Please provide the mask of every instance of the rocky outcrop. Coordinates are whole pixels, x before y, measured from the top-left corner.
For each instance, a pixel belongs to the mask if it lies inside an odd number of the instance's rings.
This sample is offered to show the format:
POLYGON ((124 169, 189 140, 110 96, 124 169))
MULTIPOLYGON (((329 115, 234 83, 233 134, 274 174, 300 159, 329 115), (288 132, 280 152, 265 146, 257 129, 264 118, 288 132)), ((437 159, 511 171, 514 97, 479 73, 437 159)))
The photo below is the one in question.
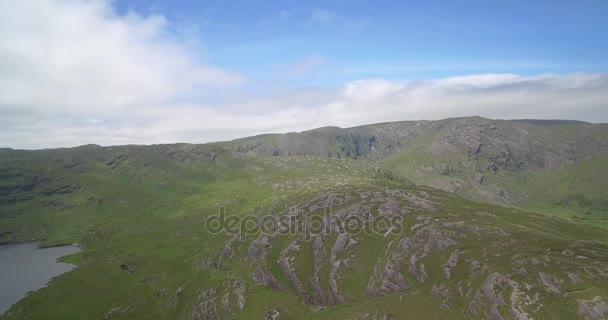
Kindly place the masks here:
POLYGON ((103 319, 106 320, 114 319, 119 318, 123 318, 128 314, 132 312, 133 312, 134 308, 131 304, 126 306, 120 306, 114 307, 108 311, 105 315, 103 319))
POLYGON ((435 298, 441 301, 441 306, 449 309, 448 299, 450 298, 450 293, 449 288, 447 285, 443 284, 434 284, 431 290, 431 295, 435 298))
POLYGON ((444 278, 449 280, 451 276, 452 271, 456 266, 458 262, 459 257, 459 253, 460 254, 458 250, 455 250, 450 256, 446 262, 443 266, 443 274, 444 278))
POLYGON ((216 289, 201 289, 198 293, 196 300, 191 310, 189 320, 219 320, 221 319, 220 315, 217 310, 216 300, 217 300, 216 293, 217 295, 216 289))
POLYGON ((287 291, 285 287, 271 274, 265 264, 258 265, 253 273, 253 279, 260 284, 264 286, 278 291, 285 292, 287 291))
POLYGON ((239 279, 235 280, 229 281, 224 285, 224 293, 221 299, 222 307, 226 314, 233 316, 239 311, 245 307, 246 299, 246 287, 243 281, 239 279))
POLYGON ((578 309, 579 315, 583 317, 586 320, 599 320, 608 319, 608 305, 601 297, 597 296, 590 300, 578 300, 578 309))
MULTIPOLYGON (((178 287, 175 292, 167 301, 167 306, 171 307, 175 307, 177 304, 179 298, 183 292, 183 288, 182 287, 178 287)), ((163 297, 165 292, 162 293, 163 297)))
POLYGON ((546 290, 553 293, 557 294, 561 294, 561 291, 559 287, 560 280, 558 280, 553 276, 549 274, 543 272, 539 272, 539 278, 543 285, 546 290))
MULTIPOLYGON (((404 260, 409 250, 414 246, 414 242, 410 238, 400 240, 398 244, 394 245, 398 248, 393 250, 388 257, 385 257, 384 267, 382 261, 378 262, 368 282, 366 290, 369 295, 375 296, 384 295, 390 293, 404 290, 410 287, 401 271, 404 264, 404 260)), ((391 250, 392 242, 387 249, 387 253, 391 250)))
POLYGON ((217 287, 198 290, 195 300, 190 308, 189 320, 218 320, 227 317, 233 317, 245 307, 247 297, 246 293, 247 289, 243 280, 239 279, 225 281, 227 282, 217 287))
POLYGON ((323 237, 319 235, 315 237, 314 241, 312 242, 313 262, 313 276, 309 282, 313 290, 313 301, 317 304, 328 304, 328 297, 324 291, 321 287, 320 282, 320 273, 323 262, 325 257, 325 253, 323 243, 323 237))
POLYGON ((312 304, 319 304, 316 300, 308 294, 299 278, 296 273, 295 267, 293 265, 294 256, 290 255, 299 251, 299 247, 300 245, 298 239, 297 241, 292 242, 285 248, 281 252, 280 256, 277 261, 281 268, 284 274, 287 276, 295 290, 298 295, 302 300, 312 304))
POLYGON ((329 261, 328 297, 327 303, 331 305, 341 304, 346 302, 345 298, 339 294, 338 289, 337 281, 339 278, 338 269, 340 266, 341 260, 338 259, 338 255, 345 249, 348 242, 348 236, 344 234, 339 234, 331 250, 329 261))

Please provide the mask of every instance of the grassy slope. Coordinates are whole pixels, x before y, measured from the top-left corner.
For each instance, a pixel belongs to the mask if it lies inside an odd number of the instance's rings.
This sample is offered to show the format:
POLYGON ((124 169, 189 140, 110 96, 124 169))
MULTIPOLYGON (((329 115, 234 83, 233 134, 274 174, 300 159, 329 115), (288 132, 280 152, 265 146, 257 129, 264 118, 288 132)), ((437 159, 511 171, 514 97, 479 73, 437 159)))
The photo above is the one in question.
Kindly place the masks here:
MULTIPOLYGON (((84 154, 87 171, 75 173, 60 167, 66 160, 64 155, 58 165, 52 169, 46 168, 47 158, 32 158, 30 163, 18 165, 32 169, 50 180, 68 181, 81 187, 69 194, 52 194, 48 196, 36 192, 32 199, 2 207, 2 221, 0 233, 16 232, 4 241, 44 240, 44 245, 79 243, 86 250, 66 259, 79 265, 75 271, 59 277, 46 288, 29 295, 16 309, 35 303, 37 307, 26 312, 35 318, 53 318, 72 319, 96 318, 122 302, 137 306, 135 314, 165 318, 176 311, 159 302, 156 294, 163 288, 173 293, 179 286, 186 289, 208 286, 216 281, 207 271, 200 268, 204 257, 215 253, 227 238, 208 234, 204 229, 204 218, 217 212, 217 205, 224 205, 229 213, 243 215, 256 208, 279 206, 288 199, 305 196, 315 190, 372 177, 372 169, 360 163, 330 159, 319 159, 315 162, 304 161, 294 169, 282 170, 281 163, 235 159, 228 156, 210 163, 190 165, 162 159, 140 150, 129 150, 129 157, 113 169, 94 159, 96 155, 84 154), (126 264, 137 271, 133 275, 119 270, 120 264, 126 264), (61 203, 60 207, 41 205, 52 200, 61 203), (103 200, 91 205, 90 198, 103 200), (77 204, 70 208, 62 208, 63 204, 77 204)), ((194 292, 185 289, 182 300, 188 300, 194 292)))
MULTIPOLYGON (((218 287, 220 297, 227 281, 239 279, 245 282, 248 296, 245 308, 235 316, 239 319, 260 318, 271 309, 280 309, 282 318, 353 318, 367 315, 370 319, 384 316, 435 319, 476 317, 461 313, 468 305, 455 297, 450 300, 451 310, 440 307, 430 292, 433 282, 440 282, 440 269, 450 252, 440 252, 426 261, 432 281, 416 284, 412 290, 372 298, 365 293, 367 278, 391 239, 380 237, 362 238, 352 253, 357 257, 356 272, 344 271, 338 287, 350 303, 326 308, 320 312, 300 300, 276 262, 282 248, 295 239, 275 238, 267 259, 271 273, 289 289, 287 295, 264 287, 252 280, 252 267, 240 258, 229 263, 227 271, 206 269, 204 261, 210 257, 217 259, 230 237, 213 235, 204 231, 204 219, 225 205, 227 213, 241 215, 264 212, 278 214, 289 206, 306 201, 317 194, 347 185, 367 190, 398 188, 415 192, 422 190, 434 194, 441 210, 427 214, 439 219, 460 219, 472 224, 483 223, 510 230, 514 239, 522 242, 503 256, 485 257, 488 268, 508 274, 510 258, 517 253, 540 258, 548 251, 558 254, 577 239, 596 240, 603 249, 607 233, 587 224, 575 224, 529 213, 466 200, 445 193, 411 185, 407 180, 446 189, 468 198, 495 202, 606 227, 606 156, 591 157, 574 164, 548 170, 513 172, 501 169, 496 173, 482 171, 486 179, 482 185, 471 181, 479 163, 465 154, 429 155, 425 148, 442 133, 442 124, 430 124, 423 133, 408 141, 406 150, 392 155, 376 164, 343 158, 358 154, 357 147, 341 148, 340 137, 328 142, 318 137, 306 142, 312 151, 322 141, 322 147, 343 159, 314 157, 260 157, 231 152, 243 144, 234 142, 225 144, 98 148, 94 147, 33 152, 2 150, 0 156, 0 241, 11 242, 38 239, 50 246, 78 242, 85 250, 64 260, 79 264, 78 268, 53 280, 48 287, 30 294, 13 308, 6 318, 61 319, 99 319, 118 307, 112 318, 187 318, 200 289, 218 287), (427 170, 431 165, 450 166, 453 170, 446 175, 427 170), (499 220, 476 216, 474 212, 492 212, 499 220), (499 196, 499 190, 506 190, 508 197, 499 196), (121 264, 135 272, 121 271, 121 264)), ((548 299, 540 318, 572 318, 577 307, 571 300, 555 298, 541 290, 539 294, 548 299)), ((566 284, 564 289, 583 299, 607 297, 605 281, 588 278, 580 285, 566 284)), ((470 259, 481 259, 486 252, 480 245, 501 242, 498 238, 472 238, 458 244, 470 259)), ((312 275, 310 242, 302 246, 295 259, 297 274, 303 280, 312 275)), ((464 264, 455 271, 455 279, 445 283, 453 287, 470 277, 464 264)), ((563 267, 569 261, 562 261, 562 266, 554 262, 545 270, 566 279, 563 267)), ((278 140, 278 136, 269 135, 251 140, 253 145, 278 140)), ((247 250, 248 242, 235 244, 236 257, 242 257, 247 250)), ((370 127, 368 132, 355 135, 355 141, 368 141, 370 127)), ((329 268, 326 261, 321 270, 322 278, 327 278, 329 268)), ((472 285, 478 287, 483 279, 475 278, 472 285)), ((406 220, 409 229, 418 221, 406 220)))
MULTIPOLYGON (((358 272, 344 274, 340 286, 350 303, 326 308, 321 313, 314 313, 314 308, 301 302, 273 260, 288 239, 273 239, 274 253, 268 253, 271 272, 290 289, 286 294, 263 287, 251 280, 252 267, 237 258, 226 271, 209 269, 202 266, 206 257, 216 257, 230 237, 212 235, 204 231, 204 218, 217 211, 217 205, 224 205, 231 214, 244 215, 251 212, 279 212, 322 191, 335 189, 345 185, 372 190, 398 187, 407 190, 419 190, 411 185, 385 179, 376 169, 361 161, 308 157, 239 159, 221 153, 212 161, 170 161, 146 149, 127 149, 116 154, 128 154, 117 166, 107 165, 116 155, 99 161, 95 150, 84 150, 84 172, 74 172, 64 168, 72 160, 64 154, 50 167, 47 158, 32 158, 30 163, 21 164, 21 168, 34 168, 37 174, 53 182, 40 188, 50 188, 67 181, 80 187, 71 193, 43 195, 35 189, 33 199, 3 206, 0 232, 17 231, 15 241, 39 238, 49 245, 78 242, 85 250, 65 260, 77 263, 78 268, 53 280, 48 287, 30 294, 11 309, 5 318, 60 319, 101 319, 115 308, 126 308, 128 312, 115 312, 111 318, 187 318, 200 288, 220 287, 231 279, 240 279, 246 282, 248 300, 245 308, 237 315, 237 319, 261 318, 270 308, 280 310, 283 318, 321 318, 391 315, 397 318, 408 316, 432 319, 452 318, 464 316, 440 307, 429 293, 431 283, 417 285, 417 290, 425 294, 397 293, 371 299, 364 291, 368 275, 390 239, 375 237, 362 238, 356 250, 358 272), (120 265, 127 265, 133 273, 121 271, 120 265), (169 303, 173 295, 177 296, 175 305, 169 303), (67 209, 62 204, 76 204, 67 209), (44 205, 50 201, 60 204, 44 205)), ((527 249, 534 255, 548 246, 555 246, 557 251, 576 239, 606 239, 604 232, 591 228, 573 227, 565 223, 466 200, 439 192, 435 195, 443 209, 431 214, 440 218, 453 211, 461 214, 463 219, 480 219, 469 212, 491 211, 503 218, 499 226, 520 233, 520 237, 536 244, 527 249)), ((310 252, 302 249, 298 274, 304 279, 311 273, 310 252)), ((429 270, 437 269, 450 253, 444 252, 427 262, 429 270)), ((482 251, 475 251, 475 242, 460 244, 473 257, 480 256, 482 251)), ((569 314, 570 308, 557 305, 547 315, 569 314)), ((247 249, 245 242, 235 249, 239 258, 247 249)), ((490 265, 498 270, 503 262, 495 258, 490 265)), ((607 294, 591 285, 602 297, 607 294)), ((455 302, 455 311, 464 307, 455 302)), ((407 221, 409 227, 417 221, 407 221)))

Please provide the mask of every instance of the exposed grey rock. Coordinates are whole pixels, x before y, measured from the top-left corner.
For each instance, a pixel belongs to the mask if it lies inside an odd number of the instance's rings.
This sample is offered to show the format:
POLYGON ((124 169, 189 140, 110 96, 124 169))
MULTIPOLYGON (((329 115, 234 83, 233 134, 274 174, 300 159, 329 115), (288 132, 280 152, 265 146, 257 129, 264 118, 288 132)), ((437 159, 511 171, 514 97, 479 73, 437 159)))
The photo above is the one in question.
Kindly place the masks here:
POLYGON ((497 272, 493 272, 488 275, 486 279, 482 284, 480 288, 478 293, 474 296, 474 301, 484 299, 490 303, 497 306, 501 306, 505 305, 503 298, 497 291, 497 289, 500 289, 506 285, 507 278, 497 272))
POLYGON ((608 304, 605 303, 601 297, 597 296, 591 300, 578 300, 578 311, 581 316, 586 320, 603 320, 608 319, 608 304))
POLYGON ((312 245, 313 253, 313 276, 309 282, 313 290, 313 301, 314 301, 320 304, 327 304, 328 298, 326 294, 321 287, 320 284, 319 274, 321 269, 322 263, 325 255, 322 236, 317 236, 314 240, 312 245))
POLYGON ((277 291, 286 292, 285 287, 268 271, 266 267, 261 264, 256 267, 253 273, 253 277, 257 282, 266 287, 277 290, 277 291))
POLYGON ((568 276, 573 284, 577 284, 582 282, 583 281, 578 274, 571 272, 570 273, 569 271, 568 276))
POLYGON ((522 267, 517 271, 518 275, 519 275, 524 278, 527 278, 529 274, 528 273, 526 269, 522 267))
POLYGON ((494 305, 490 310, 489 317, 490 320, 505 320, 494 305))
POLYGON ((329 263, 329 280, 328 287, 329 291, 328 296, 328 303, 331 305, 341 304, 346 302, 345 298, 339 294, 337 285, 337 281, 339 277, 338 273, 338 269, 340 265, 340 260, 337 259, 337 257, 345 248, 348 242, 349 237, 345 234, 339 234, 331 250, 330 258, 329 263))
POLYGON ((450 292, 449 287, 444 284, 434 284, 431 290, 431 294, 437 299, 442 301, 442 307, 447 308, 449 309, 448 300, 450 297, 450 292))
POLYGON ((250 264, 257 260, 262 259, 266 251, 270 247, 270 243, 267 236, 262 236, 256 239, 251 242, 249 247, 245 255, 246 257, 246 261, 250 264))
POLYGON ((455 268, 458 262, 460 252, 458 250, 454 250, 446 262, 443 266, 443 274, 445 278, 449 280, 451 276, 451 272, 453 268, 455 268))
POLYGON ((217 310, 216 301, 216 289, 200 289, 195 302, 191 309, 189 320, 220 320, 221 318, 217 310))
POLYGON ((182 286, 181 288, 180 286, 167 302, 167 305, 171 307, 175 307, 177 303, 178 299, 181 294, 183 290, 182 286))
POLYGON ((486 180, 486 177, 480 172, 476 172, 476 174, 475 172, 471 178, 474 179, 472 180, 479 184, 485 184, 486 180))
POLYGON ((408 196, 408 201, 413 205, 420 210, 425 211, 436 211, 435 207, 434 207, 428 199, 422 198, 412 194, 408 196))
POLYGON ((128 306, 120 306, 114 307, 108 311, 105 315, 103 319, 106 320, 112 319, 116 317, 116 316, 120 318, 125 316, 125 314, 131 313, 134 309, 135 308, 131 305, 126 305, 128 306))
POLYGON ((562 254, 567 256, 572 257, 576 255, 576 254, 573 250, 567 249, 566 249, 562 251, 562 254))
POLYGON ((520 289, 518 283, 497 272, 491 272, 486 278, 474 296, 469 306, 470 311, 482 318, 487 317, 491 319, 504 319, 502 315, 498 312, 498 307, 509 306, 509 314, 511 319, 524 320, 530 319, 529 315, 524 309, 530 305, 536 303, 536 300, 532 299, 520 289), (509 300, 508 305, 503 298, 503 290, 509 287, 512 291, 509 300), (489 310, 486 309, 489 304, 489 310))
POLYGON ((553 276, 549 274, 543 272, 539 272, 539 277, 542 283, 546 290, 553 293, 557 294, 561 294, 561 292, 559 286, 559 281, 553 276))
POLYGON ((380 206, 378 210, 380 214, 387 215, 401 215, 409 212, 410 211, 406 209, 402 209, 400 203, 394 200, 390 199, 384 203, 380 206))
POLYGON ((291 262, 293 257, 289 255, 298 251, 300 245, 298 240, 295 240, 282 250, 280 256, 277 261, 279 264, 284 274, 288 277, 294 288, 296 292, 302 300, 312 304, 319 304, 319 302, 309 295, 300 281, 297 276, 296 271, 291 262))
POLYGON ((449 175, 455 170, 448 165, 444 164, 438 164, 432 168, 434 171, 442 175, 449 175))
POLYGON ((424 245, 424 253, 428 254, 436 250, 443 250, 451 246, 457 245, 457 242, 451 238, 451 232, 432 227, 434 228, 426 228, 422 230, 421 236, 427 239, 424 245))
POLYGON ((211 256, 209 256, 205 258, 202 263, 202 266, 207 268, 210 269, 215 270, 219 269, 217 264, 211 256))
POLYGON ((275 309, 271 309, 273 310, 266 311, 264 315, 264 320, 280 320, 280 311, 275 309))
POLYGON ((367 288, 366 290, 369 295, 375 296, 384 295, 393 292, 401 291, 410 287, 409 283, 405 279, 401 271, 404 262, 405 256, 413 245, 413 240, 406 238, 398 242, 397 249, 393 251, 388 258, 383 268, 378 264, 368 282, 367 288))
POLYGON ((246 288, 244 282, 240 279, 232 281, 227 281, 224 286, 224 293, 221 299, 222 306, 224 310, 228 315, 233 316, 239 311, 243 309, 245 305, 246 299, 246 288), (235 305, 231 302, 234 301, 235 305))

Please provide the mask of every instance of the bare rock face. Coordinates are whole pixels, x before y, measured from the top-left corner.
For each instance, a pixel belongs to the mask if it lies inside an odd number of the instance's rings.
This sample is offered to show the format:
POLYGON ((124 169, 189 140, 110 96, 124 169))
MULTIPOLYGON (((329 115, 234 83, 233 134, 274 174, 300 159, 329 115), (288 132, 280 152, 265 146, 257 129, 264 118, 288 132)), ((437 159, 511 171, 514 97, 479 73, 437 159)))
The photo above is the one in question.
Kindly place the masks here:
POLYGON ((183 287, 179 287, 176 291, 169 299, 167 302, 167 305, 171 307, 175 307, 177 303, 179 297, 183 291, 183 287))
POLYGON ((431 290, 431 293, 433 297, 441 301, 442 301, 441 306, 449 309, 448 299, 450 298, 450 293, 449 288, 447 285, 443 284, 434 284, 431 290))
POLYGON ((416 207, 420 210, 423 211, 435 211, 436 209, 428 199, 412 194, 408 195, 408 200, 416 207))
POLYGON ((309 282, 313 290, 313 299, 319 304, 326 304, 328 299, 326 294, 321 287, 320 282, 319 276, 325 253, 323 250, 323 236, 317 236, 314 240, 312 245, 313 255, 313 276, 309 282))
POLYGON ((587 320, 601 320, 608 319, 608 304, 600 297, 598 296, 591 300, 578 300, 578 311, 580 316, 587 320))
POLYGON ((408 272, 420 282, 424 284, 427 277, 428 277, 424 268, 424 264, 419 264, 418 266, 419 257, 417 253, 415 253, 410 256, 408 267, 408 272))
MULTIPOLYGON (((575 134, 561 136, 557 135, 552 126, 539 122, 513 121, 500 121, 476 117, 468 117, 431 121, 399 122, 378 124, 344 129, 333 127, 326 127, 299 133, 292 133, 276 136, 271 139, 263 139, 249 138, 236 141, 236 151, 242 153, 264 154, 270 156, 309 156, 381 159, 395 153, 408 150, 415 139, 429 130, 440 128, 434 139, 426 143, 426 151, 430 156, 440 159, 448 155, 466 155, 473 158, 483 159, 490 171, 521 169, 534 169, 553 168, 561 164, 575 161, 585 155, 601 154, 608 152, 608 143, 604 140, 606 128, 577 122, 575 134), (584 150, 576 146, 585 146, 584 150)), ((428 165, 429 170, 447 176, 456 170, 452 166, 441 162, 428 165)))
POLYGON ((499 307, 509 306, 509 318, 517 320, 527 320, 531 318, 527 310, 534 305, 540 307, 538 300, 538 295, 531 296, 521 288, 519 283, 497 272, 490 272, 472 299, 469 305, 469 311, 481 317, 489 317, 489 319, 504 319, 504 317, 499 311, 499 307), (507 302, 503 297, 505 290, 510 289, 511 293, 507 302))
POLYGON ((287 291, 285 287, 276 279, 268 269, 265 257, 267 251, 271 245, 267 236, 261 236, 251 242, 245 254, 245 261, 251 265, 257 264, 252 276, 255 281, 264 286, 273 289, 283 292, 287 291))
POLYGON ((260 264, 258 265, 253 273, 253 277, 255 281, 266 287, 277 290, 278 291, 285 292, 287 291, 283 285, 271 274, 265 266, 260 264))
POLYGON ((400 203, 394 200, 388 200, 380 206, 378 210, 380 214, 389 215, 401 215, 409 212, 409 210, 405 208, 402 208, 400 203))
POLYGON ((341 262, 338 258, 338 255, 345 249, 348 242, 349 237, 345 234, 339 234, 331 250, 329 265, 330 269, 329 274, 329 281, 328 286, 329 290, 328 299, 328 303, 331 305, 341 304, 346 302, 345 298, 339 294, 338 290, 337 281, 339 276, 338 271, 341 262))
POLYGON ((245 307, 246 299, 246 286, 242 280, 238 279, 239 280, 230 281, 225 284, 224 289, 224 293, 222 296, 222 306, 224 310, 228 315, 233 316, 239 311, 245 307))
POLYGON ((246 261, 250 264, 257 260, 262 259, 266 251, 270 247, 270 243, 266 235, 252 241, 246 253, 246 261))
POLYGON ((318 304, 318 302, 314 300, 314 297, 311 297, 305 289, 303 285, 297 275, 294 267, 292 263, 294 257, 290 255, 299 251, 299 241, 295 240, 282 250, 280 256, 277 261, 279 264, 283 272, 289 279, 299 297, 303 300, 309 303, 314 304, 318 304))
POLYGON ((107 320, 115 318, 119 318, 123 317, 127 314, 131 313, 134 309, 135 308, 131 305, 126 305, 128 306, 121 306, 115 307, 108 311, 105 315, 103 319, 107 320))
POLYGON ((492 320, 504 320, 504 319, 496 307, 491 307, 489 315, 489 319, 492 320))
POLYGON ((222 256, 227 259, 232 259, 234 254, 233 249, 230 243, 224 247, 224 251, 222 252, 222 256))
POLYGON ((451 276, 452 268, 453 270, 456 266, 458 262, 459 257, 459 253, 456 249, 450 256, 449 258, 443 266, 443 274, 445 278, 449 280, 451 276))
POLYGON ((486 177, 480 172, 476 172, 476 173, 472 175, 471 179, 475 182, 479 184, 484 184, 486 181, 486 177))
POLYGON ((216 301, 216 289, 209 289, 207 290, 199 290, 199 292, 196 301, 191 310, 190 316, 190 320, 217 320, 221 319, 221 318, 217 310, 216 301))
MULTIPOLYGON (((368 294, 376 296, 404 290, 411 287, 402 272, 405 267, 405 263, 408 262, 407 269, 412 276, 421 283, 424 283, 427 277, 425 265, 419 261, 435 251, 442 251, 449 247, 458 244, 455 240, 450 237, 453 232, 447 230, 443 230, 431 225, 419 229, 412 238, 406 238, 402 239, 396 244, 389 244, 385 261, 379 261, 374 270, 368 282, 367 289, 368 294)), ((453 268, 457 262, 457 252, 453 258, 453 268)))
POLYGON ((576 273, 569 272, 568 275, 569 278, 573 284, 578 284, 583 282, 583 281, 580 276, 576 273))
POLYGON ((517 271, 517 272, 519 276, 523 278, 527 278, 529 275, 526 269, 522 267, 517 271))
POLYGON ((245 307, 246 299, 246 287, 243 279, 237 279, 228 281, 218 287, 206 289, 199 289, 195 300, 190 309, 189 320, 217 320, 222 319, 220 312, 220 307, 227 316, 234 316, 245 307))
POLYGON ((280 320, 281 318, 281 314, 279 310, 273 309, 265 312, 263 320, 280 320))
POLYGON ((559 287, 559 283, 560 281, 558 280, 553 276, 549 274, 543 272, 539 272, 539 276, 540 280, 547 291, 557 294, 561 294, 560 288, 559 287))
POLYGON ((413 245, 413 241, 408 238, 402 240, 396 245, 397 249, 391 253, 382 269, 380 264, 377 264, 373 274, 371 276, 366 289, 367 293, 373 296, 377 296, 404 290, 410 287, 401 271, 404 262, 405 256, 413 245))
MULTIPOLYGON (((447 123, 445 130, 439 139, 432 142, 430 148, 436 154, 457 150, 464 150, 470 155, 490 161, 493 166, 507 170, 520 169, 533 169, 552 168, 562 163, 572 162, 578 156, 574 141, 568 139, 558 139, 554 137, 548 138, 547 134, 550 129, 546 126, 533 126, 528 123, 518 122, 497 122, 492 120, 475 117, 456 119, 447 123)), ((584 135, 576 136, 580 143, 593 143, 600 149, 605 149, 606 145, 600 141, 593 141, 584 135)), ((594 130, 589 127, 581 127, 582 130, 594 130)))
POLYGON ((476 294, 473 299, 474 302, 478 302, 485 301, 489 303, 494 306, 502 306, 506 304, 500 292, 507 284, 508 280, 506 277, 496 272, 491 272, 487 277, 476 294))

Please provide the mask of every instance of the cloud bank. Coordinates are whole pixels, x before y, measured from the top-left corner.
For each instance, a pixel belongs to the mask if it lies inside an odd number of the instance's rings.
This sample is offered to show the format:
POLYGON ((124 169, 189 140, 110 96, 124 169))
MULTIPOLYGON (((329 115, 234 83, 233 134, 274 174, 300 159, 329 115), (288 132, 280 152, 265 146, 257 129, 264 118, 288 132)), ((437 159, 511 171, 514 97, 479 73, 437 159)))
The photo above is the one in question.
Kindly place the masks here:
MULTIPOLYGON (((104 145, 136 143, 141 144, 183 142, 197 143, 231 139, 260 133, 298 131, 326 125, 350 126, 387 121, 430 119, 475 115, 493 118, 556 118, 608 122, 608 74, 583 74, 522 76, 513 74, 493 74, 471 75, 431 80, 412 80, 362 79, 334 86, 299 88, 254 95, 245 75, 213 65, 197 54, 200 50, 191 40, 178 34, 164 16, 117 15, 109 1, 53 0, 0 1, 0 132, 0 147, 27 148, 66 147, 92 143, 104 145)), ((304 56, 301 69, 325 63, 321 56, 304 56)))

